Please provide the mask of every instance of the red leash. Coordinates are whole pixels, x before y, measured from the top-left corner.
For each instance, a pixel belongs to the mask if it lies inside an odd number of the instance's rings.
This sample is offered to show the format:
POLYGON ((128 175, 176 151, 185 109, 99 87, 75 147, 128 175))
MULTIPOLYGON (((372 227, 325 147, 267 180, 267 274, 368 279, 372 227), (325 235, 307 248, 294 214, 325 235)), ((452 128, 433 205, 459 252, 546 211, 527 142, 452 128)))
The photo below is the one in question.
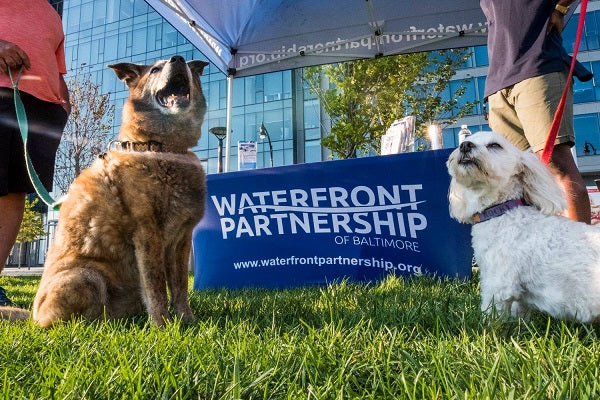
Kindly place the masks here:
POLYGON ((549 161, 553 151, 554 145, 563 115, 566 98, 570 87, 576 61, 576 57, 578 52, 584 25, 588 0, 582 0, 575 43, 569 72, 566 85, 563 92, 562 96, 554 116, 553 122, 543 151, 541 157, 542 162, 546 165, 549 161))

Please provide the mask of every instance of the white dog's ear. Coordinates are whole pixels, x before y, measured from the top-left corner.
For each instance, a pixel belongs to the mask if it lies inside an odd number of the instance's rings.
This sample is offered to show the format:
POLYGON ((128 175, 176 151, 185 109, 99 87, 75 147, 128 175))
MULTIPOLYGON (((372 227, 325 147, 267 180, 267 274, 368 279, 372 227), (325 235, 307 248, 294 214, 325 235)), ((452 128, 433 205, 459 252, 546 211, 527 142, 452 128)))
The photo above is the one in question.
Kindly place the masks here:
POLYGON ((549 215, 554 215, 563 212, 567 206, 564 192, 557 182, 555 177, 547 167, 539 159, 536 155, 530 152, 522 152, 522 178, 524 199, 530 204, 536 207, 543 213, 549 215))
POLYGON ((450 216, 455 219, 459 222, 473 224, 473 213, 467 210, 467 206, 468 200, 465 191, 464 187, 456 182, 454 178, 452 178, 450 183, 448 196, 449 202, 449 208, 450 216))

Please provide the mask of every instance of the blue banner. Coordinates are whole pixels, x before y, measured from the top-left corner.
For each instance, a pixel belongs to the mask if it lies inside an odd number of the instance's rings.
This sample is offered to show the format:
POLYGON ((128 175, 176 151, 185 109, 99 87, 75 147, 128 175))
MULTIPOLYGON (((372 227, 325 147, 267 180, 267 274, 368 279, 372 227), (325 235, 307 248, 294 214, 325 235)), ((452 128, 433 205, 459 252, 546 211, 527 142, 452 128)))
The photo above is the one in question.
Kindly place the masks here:
POLYGON ((322 284, 343 278, 355 281, 373 281, 391 273, 406 276, 432 275, 465 278, 471 274, 470 226, 459 224, 449 217, 447 194, 450 180, 445 165, 450 149, 296 165, 266 169, 208 175, 207 180, 208 190, 205 216, 193 233, 195 277, 194 289, 243 287, 282 288, 314 284, 322 284))

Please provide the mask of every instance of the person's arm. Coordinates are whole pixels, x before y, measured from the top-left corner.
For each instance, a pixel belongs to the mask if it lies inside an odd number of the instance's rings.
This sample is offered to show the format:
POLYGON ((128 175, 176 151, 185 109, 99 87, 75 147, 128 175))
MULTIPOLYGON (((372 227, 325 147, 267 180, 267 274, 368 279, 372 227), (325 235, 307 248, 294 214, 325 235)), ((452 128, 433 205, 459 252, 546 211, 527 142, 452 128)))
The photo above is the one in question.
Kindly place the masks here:
POLYGON ((570 6, 575 0, 559 0, 556 4, 556 6, 550 18, 548 29, 548 34, 552 29, 556 29, 559 34, 563 32, 564 26, 564 17, 567 11, 570 6))
POLYGON ((70 115, 71 111, 71 105, 70 100, 69 91, 63 76, 62 74, 59 74, 59 85, 60 85, 59 89, 61 93, 60 93, 63 100, 62 107, 64 108, 68 115, 70 115))
POLYGON ((8 74, 8 68, 14 69, 19 68, 22 66, 29 70, 30 66, 30 61, 26 53, 17 45, 11 42, 0 39, 0 71, 5 74, 8 74))

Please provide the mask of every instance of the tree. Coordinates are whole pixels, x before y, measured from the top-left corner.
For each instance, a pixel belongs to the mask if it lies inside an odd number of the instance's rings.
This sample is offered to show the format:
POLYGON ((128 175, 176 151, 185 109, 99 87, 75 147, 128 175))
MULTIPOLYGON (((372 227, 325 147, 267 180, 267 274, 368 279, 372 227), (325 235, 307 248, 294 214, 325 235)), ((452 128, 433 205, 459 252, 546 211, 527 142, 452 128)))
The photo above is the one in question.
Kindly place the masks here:
POLYGON ((19 245, 18 266, 21 266, 23 243, 27 243, 32 242, 47 236, 46 230, 44 229, 43 216, 40 212, 35 211, 34 207, 40 199, 36 198, 33 201, 25 200, 25 207, 21 224, 16 240, 19 245))
POLYGON ((110 93, 102 94, 99 85, 92 82, 90 76, 85 74, 78 74, 73 78, 67 81, 72 109, 57 153, 55 179, 56 186, 63 194, 67 192, 70 185, 74 178, 79 175, 81 171, 90 165, 97 155, 105 152, 110 135, 114 114, 114 106, 110 102, 110 93))
POLYGON ((461 86, 445 100, 443 95, 456 71, 471 55, 464 49, 439 51, 434 53, 418 53, 305 68, 305 80, 310 91, 316 94, 332 121, 331 135, 322 139, 322 145, 330 149, 339 158, 355 158, 359 153, 378 152, 381 137, 394 120, 409 115, 414 115, 416 119, 416 135, 422 137, 428 124, 435 121, 443 126, 447 126, 472 111, 476 102, 459 102, 460 97, 465 93, 465 87, 461 86), (328 78, 329 87, 322 88, 322 77, 328 78))

